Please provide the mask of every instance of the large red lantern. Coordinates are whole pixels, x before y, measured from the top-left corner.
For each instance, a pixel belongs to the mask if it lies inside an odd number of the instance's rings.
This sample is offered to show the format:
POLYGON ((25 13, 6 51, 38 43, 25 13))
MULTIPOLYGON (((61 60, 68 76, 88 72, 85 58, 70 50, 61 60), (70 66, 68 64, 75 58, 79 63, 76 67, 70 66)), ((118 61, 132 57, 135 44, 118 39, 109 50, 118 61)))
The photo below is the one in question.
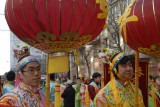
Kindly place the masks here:
POLYGON ((146 54, 150 55, 151 56, 160 57, 160 1, 158 0, 133 0, 133 1, 126 9, 124 14, 120 17, 119 21, 121 25, 120 27, 121 33, 126 42, 130 47, 136 51, 146 54))
POLYGON ((107 5, 106 0, 7 0, 5 10, 5 16, 8 24, 11 30, 17 37, 30 45, 43 51, 47 53, 60 52, 67 52, 86 44, 87 43, 91 41, 97 37, 106 25, 107 13, 108 15, 107 5))

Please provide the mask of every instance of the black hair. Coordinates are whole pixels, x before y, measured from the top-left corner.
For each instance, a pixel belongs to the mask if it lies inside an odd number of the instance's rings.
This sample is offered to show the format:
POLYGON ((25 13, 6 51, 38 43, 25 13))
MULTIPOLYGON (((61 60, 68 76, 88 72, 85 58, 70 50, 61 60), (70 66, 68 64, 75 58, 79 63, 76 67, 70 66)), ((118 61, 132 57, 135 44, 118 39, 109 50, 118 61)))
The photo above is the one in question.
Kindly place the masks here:
POLYGON ((8 81, 14 81, 15 79, 15 72, 14 71, 10 71, 8 72, 6 77, 8 81))
POLYGON ((101 74, 97 72, 95 72, 92 76, 93 81, 95 77, 96 78, 100 76, 101 78, 101 74))
POLYGON ((51 74, 50 75, 50 80, 55 81, 55 74, 53 73, 51 74))
POLYGON ((82 77, 82 81, 84 81, 85 77, 82 77))
MULTIPOLYGON (((127 63, 127 62, 133 60, 128 56, 124 56, 118 63, 116 66, 117 74, 118 72, 118 65, 123 65, 127 63)), ((117 54, 114 54, 110 61, 112 62, 113 60, 119 53, 115 53, 117 54)), ((117 75, 116 76, 115 71, 113 71, 113 72, 115 79, 119 79, 117 75)))
POLYGON ((156 79, 160 78, 160 76, 156 76, 154 77, 153 78, 153 79, 156 84, 156 79))
POLYGON ((151 80, 155 78, 151 75, 149 75, 149 79, 151 80))

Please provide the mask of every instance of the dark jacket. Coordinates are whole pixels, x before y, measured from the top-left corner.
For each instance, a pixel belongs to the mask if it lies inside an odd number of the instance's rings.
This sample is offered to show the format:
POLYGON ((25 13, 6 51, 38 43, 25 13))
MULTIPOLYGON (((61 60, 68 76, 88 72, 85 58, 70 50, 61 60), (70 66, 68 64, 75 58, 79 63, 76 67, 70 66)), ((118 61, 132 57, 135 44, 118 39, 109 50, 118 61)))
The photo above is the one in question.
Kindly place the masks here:
POLYGON ((73 87, 72 86, 71 84, 70 86, 65 89, 61 96, 63 99, 64 97, 64 107, 75 107, 75 91, 73 87))

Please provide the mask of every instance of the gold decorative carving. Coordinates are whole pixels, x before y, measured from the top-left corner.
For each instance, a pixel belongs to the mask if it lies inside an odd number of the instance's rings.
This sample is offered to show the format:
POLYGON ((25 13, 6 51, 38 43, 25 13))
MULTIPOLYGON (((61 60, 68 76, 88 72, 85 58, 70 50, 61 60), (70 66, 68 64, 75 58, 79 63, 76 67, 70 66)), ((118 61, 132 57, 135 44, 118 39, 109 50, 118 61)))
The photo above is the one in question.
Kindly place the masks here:
POLYGON ((47 53, 60 52, 68 52, 74 49, 82 46, 83 45, 84 45, 90 41, 91 41, 92 37, 92 35, 86 35, 81 37, 77 32, 71 31, 70 32, 66 32, 58 37, 55 37, 57 36, 48 32, 41 32, 37 34, 35 38, 32 38, 34 39, 24 37, 22 40, 30 45, 43 51, 47 53))
POLYGON ((127 37, 126 24, 129 22, 134 21, 138 21, 138 17, 134 15, 130 16, 132 8, 132 7, 136 1, 137 0, 133 0, 128 7, 127 6, 123 15, 119 17, 119 20, 118 20, 120 24, 120 35, 122 31, 122 29, 123 29, 125 41, 127 44, 127 37), (129 16, 129 17, 128 18, 128 16, 129 16))
POLYGON ((160 43, 156 43, 152 45, 151 44, 150 48, 143 48, 139 47, 138 50, 140 52, 151 56, 160 57, 160 43))
MULTIPOLYGON (((106 0, 96 0, 96 4, 100 4, 100 8, 102 11, 102 13, 99 13, 97 17, 97 18, 102 19, 103 19, 107 20, 108 12, 107 4, 106 0)), ((103 28, 104 29, 107 27, 107 23, 106 22, 103 28)))

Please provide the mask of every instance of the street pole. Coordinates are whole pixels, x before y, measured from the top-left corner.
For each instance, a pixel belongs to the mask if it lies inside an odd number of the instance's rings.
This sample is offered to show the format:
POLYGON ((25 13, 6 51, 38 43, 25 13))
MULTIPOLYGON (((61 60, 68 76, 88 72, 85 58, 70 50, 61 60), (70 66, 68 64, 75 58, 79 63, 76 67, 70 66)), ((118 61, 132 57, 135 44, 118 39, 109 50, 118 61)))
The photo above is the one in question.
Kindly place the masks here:
POLYGON ((139 83, 139 53, 140 52, 136 51, 136 55, 135 64, 135 107, 139 107, 139 101, 138 97, 139 83))

